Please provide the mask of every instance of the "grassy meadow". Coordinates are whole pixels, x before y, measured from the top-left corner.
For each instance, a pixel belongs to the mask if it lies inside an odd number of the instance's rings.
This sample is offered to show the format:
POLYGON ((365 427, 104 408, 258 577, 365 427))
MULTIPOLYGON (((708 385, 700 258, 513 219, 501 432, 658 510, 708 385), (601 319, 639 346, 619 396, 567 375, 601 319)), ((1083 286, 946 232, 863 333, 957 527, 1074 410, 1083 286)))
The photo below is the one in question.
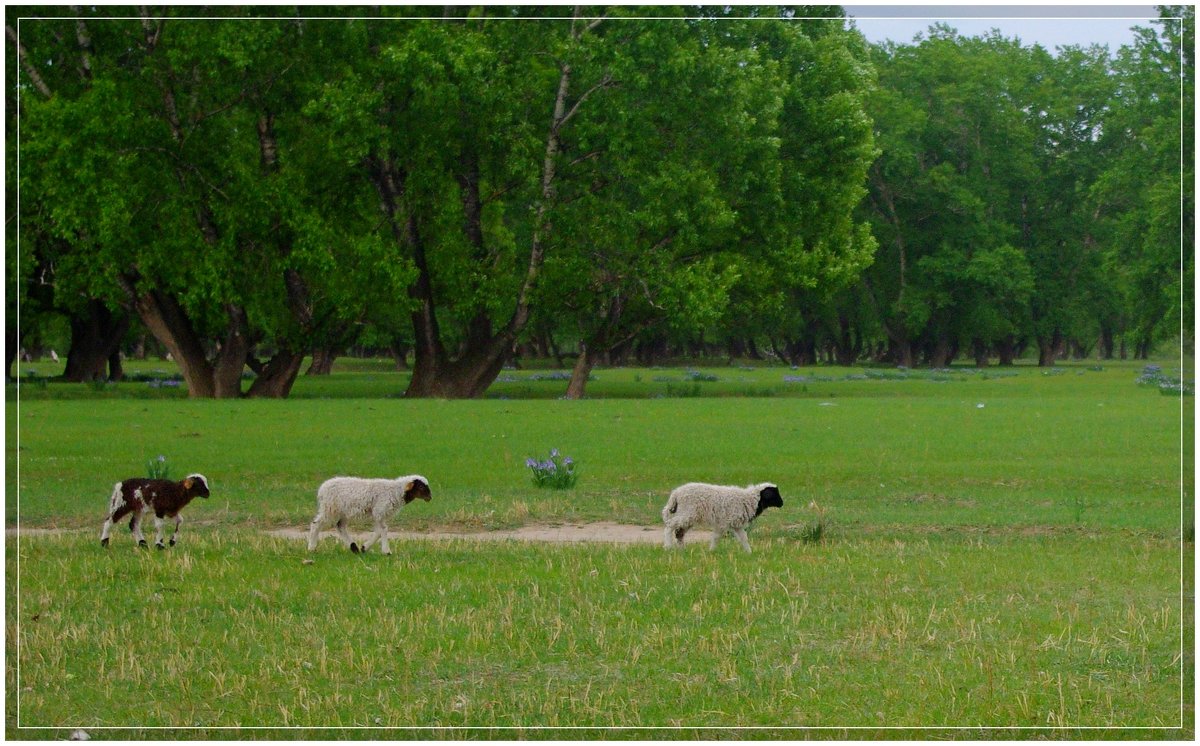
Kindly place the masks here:
POLYGON ((179 387, 161 385, 166 363, 131 364, 136 380, 106 386, 45 382, 53 367, 28 363, 6 393, 5 517, 8 528, 51 529, 6 537, 6 734, 11 738, 61 738, 78 726, 98 737, 276 738, 721 737, 1189 738, 1193 732, 1194 402, 1135 382, 1143 366, 1130 362, 950 371, 768 366, 597 370, 584 401, 563 401, 561 373, 538 369, 506 371, 482 401, 405 401, 406 376, 383 361, 340 360, 332 376, 300 379, 288 401, 190 401, 179 387), (435 499, 405 507, 391 523, 393 530, 481 530, 596 520, 658 527, 667 492, 682 481, 778 482, 786 504, 755 521, 748 556, 731 540, 672 553, 648 546, 393 540, 393 556, 352 556, 327 539, 311 562, 302 542, 268 535, 266 529, 306 526, 314 511, 316 485, 331 475, 396 476, 412 472, 429 477, 435 499), (106 552, 97 538, 112 483, 144 472, 147 459, 167 456, 174 476, 203 472, 214 494, 186 508, 180 545, 167 552, 137 551, 123 525, 106 552), (557 448, 580 464, 579 484, 568 491, 536 490, 523 463, 557 448))

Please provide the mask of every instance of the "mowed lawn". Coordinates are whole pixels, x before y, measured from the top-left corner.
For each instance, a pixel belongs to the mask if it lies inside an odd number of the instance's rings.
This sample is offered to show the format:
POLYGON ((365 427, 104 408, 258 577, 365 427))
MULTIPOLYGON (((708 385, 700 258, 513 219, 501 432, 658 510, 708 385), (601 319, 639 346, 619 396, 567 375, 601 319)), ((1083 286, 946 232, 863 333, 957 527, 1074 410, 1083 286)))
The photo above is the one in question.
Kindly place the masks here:
MULTIPOLYGON (((741 736, 791 735, 893 737, 915 733, 965 737, 1188 737, 1193 730, 1193 403, 1135 383, 1140 364, 1001 370, 872 375, 862 369, 782 367, 597 371, 586 401, 557 401, 566 383, 531 371, 508 372, 483 401, 403 401, 404 375, 370 367, 299 382, 289 401, 191 401, 147 384, 29 386, 6 404, 6 524, 61 530, 6 539, 6 731, 10 738, 62 738, 66 728, 183 728, 182 737, 510 737, 735 734, 692 727, 767 727, 741 736), (670 554, 655 546, 393 541, 393 556, 352 556, 327 540, 311 565, 302 542, 267 536, 263 529, 305 526, 314 514, 316 485, 331 475, 396 476, 410 472, 428 476, 435 499, 406 507, 391 524, 396 530, 477 529, 602 520, 656 527, 669 489, 685 481, 778 482, 786 505, 763 515, 751 532, 752 556, 727 539, 713 554, 698 544, 670 554), (106 552, 97 543, 105 503, 115 480, 137 475, 161 453, 177 477, 196 470, 209 477, 214 496, 186 508, 180 546, 167 552, 137 551, 123 526, 106 552), (555 447, 580 465, 579 485, 563 492, 534 489, 523 462, 555 447), (479 730, 430 731, 358 730, 447 726, 479 730), (818 519, 825 527, 819 543, 802 540, 818 519), (563 727, 684 730, 559 731, 563 727), (257 730, 262 726, 333 730, 257 730)), ((166 732, 115 730, 99 734, 153 736, 166 732)))

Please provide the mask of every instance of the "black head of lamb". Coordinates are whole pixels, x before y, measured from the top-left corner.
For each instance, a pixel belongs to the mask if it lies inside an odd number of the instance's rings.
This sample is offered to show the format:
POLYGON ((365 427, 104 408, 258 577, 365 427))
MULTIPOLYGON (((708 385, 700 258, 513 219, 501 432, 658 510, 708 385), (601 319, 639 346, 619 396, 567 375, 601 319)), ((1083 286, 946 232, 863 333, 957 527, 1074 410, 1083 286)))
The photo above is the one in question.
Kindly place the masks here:
POLYGON ((773 507, 782 508, 783 504, 782 498, 777 486, 767 483, 759 493, 759 500, 756 511, 756 517, 768 508, 773 507))
POLYGON ((417 478, 413 479, 405 488, 404 497, 404 501, 406 504, 418 498, 425 500, 427 502, 431 501, 431 491, 427 482, 422 478, 417 478))
POLYGON ((204 498, 209 498, 210 492, 207 480, 202 474, 192 474, 185 478, 182 482, 184 489, 193 496, 198 496, 204 498))

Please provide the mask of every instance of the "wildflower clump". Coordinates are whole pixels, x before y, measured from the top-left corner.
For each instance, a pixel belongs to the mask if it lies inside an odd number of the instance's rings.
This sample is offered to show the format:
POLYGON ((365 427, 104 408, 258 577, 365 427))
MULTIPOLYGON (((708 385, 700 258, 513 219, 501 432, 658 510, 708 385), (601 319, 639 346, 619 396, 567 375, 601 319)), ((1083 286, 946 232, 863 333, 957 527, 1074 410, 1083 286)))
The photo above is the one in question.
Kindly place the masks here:
POLYGON ((147 461, 147 472, 150 479, 169 479, 169 465, 164 455, 160 455, 147 461))
POLYGON ((1194 394, 1192 385, 1178 377, 1168 375, 1163 372, 1159 365, 1146 365, 1136 381, 1137 384, 1155 387, 1164 395, 1182 396, 1194 394))
POLYGON ((573 487, 577 479, 576 464, 570 456, 563 456, 557 448, 551 450, 549 458, 543 460, 531 457, 526 460, 526 466, 531 470, 534 486, 558 489, 567 489, 573 487))

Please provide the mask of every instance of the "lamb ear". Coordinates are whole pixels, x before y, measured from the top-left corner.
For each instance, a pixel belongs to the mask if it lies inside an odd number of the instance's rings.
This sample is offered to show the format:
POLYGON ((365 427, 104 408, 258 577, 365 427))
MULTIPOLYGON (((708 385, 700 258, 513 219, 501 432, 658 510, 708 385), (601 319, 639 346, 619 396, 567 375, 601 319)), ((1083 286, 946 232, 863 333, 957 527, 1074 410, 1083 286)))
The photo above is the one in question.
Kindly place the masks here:
POLYGON ((194 481, 190 476, 184 480, 183 485, 186 491, 192 488, 194 481))

